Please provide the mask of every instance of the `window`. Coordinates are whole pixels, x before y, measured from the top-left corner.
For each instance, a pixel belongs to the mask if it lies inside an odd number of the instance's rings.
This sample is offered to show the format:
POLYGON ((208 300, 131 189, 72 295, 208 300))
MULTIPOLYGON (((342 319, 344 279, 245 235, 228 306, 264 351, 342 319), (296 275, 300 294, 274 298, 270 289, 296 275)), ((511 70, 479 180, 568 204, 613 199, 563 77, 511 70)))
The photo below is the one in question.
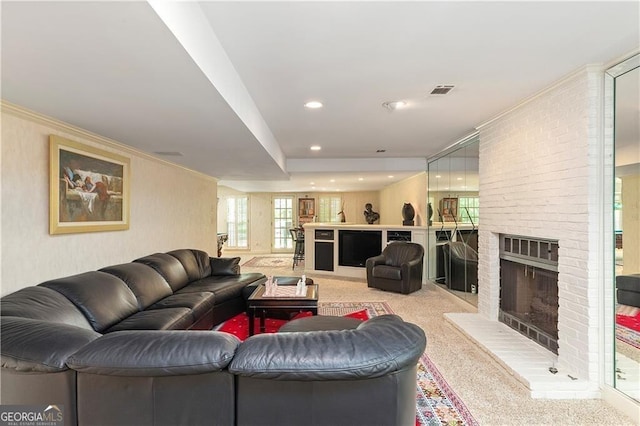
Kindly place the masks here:
POLYGON ((464 223, 471 223, 478 224, 479 220, 479 197, 459 197, 459 203, 458 208, 460 221, 464 223))
POLYGON ((229 197, 227 200, 227 227, 228 237, 227 246, 230 248, 248 248, 248 196, 239 196, 237 197, 229 197))
POLYGON ((284 249, 292 249, 293 245, 292 238, 289 230, 293 227, 293 197, 278 197, 273 199, 273 222, 274 226, 273 233, 273 250, 284 249))
POLYGON ((338 217, 338 213, 342 211, 342 197, 319 197, 319 211, 318 218, 319 222, 340 222, 340 219, 338 217))

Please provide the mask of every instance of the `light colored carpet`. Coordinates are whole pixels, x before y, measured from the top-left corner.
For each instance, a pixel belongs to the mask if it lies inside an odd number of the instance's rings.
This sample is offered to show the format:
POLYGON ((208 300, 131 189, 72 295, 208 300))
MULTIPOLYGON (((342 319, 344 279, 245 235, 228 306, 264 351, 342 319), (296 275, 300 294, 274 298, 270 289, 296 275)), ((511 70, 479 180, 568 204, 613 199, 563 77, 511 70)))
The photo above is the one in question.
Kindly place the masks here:
MULTIPOLYGON (((496 362, 444 320, 443 314, 449 312, 477 312, 474 307, 432 284, 428 284, 419 291, 408 296, 367 288, 365 281, 330 279, 323 276, 308 274, 319 286, 320 301, 374 301, 387 302, 393 311, 404 319, 422 327, 427 336, 427 354, 448 383, 466 405, 481 425, 634 425, 631 420, 601 400, 543 400, 530 398, 527 389, 496 362)), ((282 275, 282 271, 242 266, 242 272, 261 272, 267 275, 282 275)), ((296 272, 290 271, 291 276, 302 273, 302 268, 296 268, 296 272)), ((245 262, 253 256, 247 256, 245 262)))

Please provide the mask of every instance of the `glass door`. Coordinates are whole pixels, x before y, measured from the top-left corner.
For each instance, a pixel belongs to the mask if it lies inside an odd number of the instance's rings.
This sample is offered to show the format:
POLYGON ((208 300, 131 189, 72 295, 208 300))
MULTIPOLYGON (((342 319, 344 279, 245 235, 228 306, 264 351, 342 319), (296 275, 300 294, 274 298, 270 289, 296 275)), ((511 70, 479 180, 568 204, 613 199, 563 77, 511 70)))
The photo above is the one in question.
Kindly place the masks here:
POLYGON ((275 252, 291 252, 293 249, 293 243, 290 231, 293 227, 294 209, 294 196, 277 196, 272 199, 273 211, 273 228, 272 251, 275 252))

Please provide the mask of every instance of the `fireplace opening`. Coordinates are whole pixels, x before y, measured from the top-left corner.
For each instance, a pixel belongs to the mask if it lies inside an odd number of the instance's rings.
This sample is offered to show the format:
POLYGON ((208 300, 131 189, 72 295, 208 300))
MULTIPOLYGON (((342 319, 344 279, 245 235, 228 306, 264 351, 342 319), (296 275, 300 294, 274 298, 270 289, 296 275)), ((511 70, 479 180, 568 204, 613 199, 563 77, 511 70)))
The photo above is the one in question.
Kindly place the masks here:
POLYGON ((556 354, 558 353, 558 241, 506 235, 501 235, 500 242, 500 301, 499 320, 529 338, 556 354))

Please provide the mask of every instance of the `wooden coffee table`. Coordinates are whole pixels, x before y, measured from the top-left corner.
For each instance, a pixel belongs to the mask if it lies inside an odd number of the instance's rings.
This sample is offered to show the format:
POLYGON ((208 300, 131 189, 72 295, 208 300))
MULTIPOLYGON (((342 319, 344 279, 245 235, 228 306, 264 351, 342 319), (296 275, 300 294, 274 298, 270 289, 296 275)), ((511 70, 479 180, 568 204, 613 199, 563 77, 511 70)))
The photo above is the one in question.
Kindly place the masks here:
MULTIPOLYGON (((309 311, 314 315, 318 315, 318 284, 306 285, 307 294, 303 297, 288 296, 282 297, 264 297, 266 287, 263 285, 258 286, 248 299, 249 336, 254 335, 254 320, 257 312, 260 319, 260 332, 264 334, 265 328, 265 315, 267 311, 281 311, 294 312, 309 311)), ((292 285, 287 287, 293 288, 292 285)))

